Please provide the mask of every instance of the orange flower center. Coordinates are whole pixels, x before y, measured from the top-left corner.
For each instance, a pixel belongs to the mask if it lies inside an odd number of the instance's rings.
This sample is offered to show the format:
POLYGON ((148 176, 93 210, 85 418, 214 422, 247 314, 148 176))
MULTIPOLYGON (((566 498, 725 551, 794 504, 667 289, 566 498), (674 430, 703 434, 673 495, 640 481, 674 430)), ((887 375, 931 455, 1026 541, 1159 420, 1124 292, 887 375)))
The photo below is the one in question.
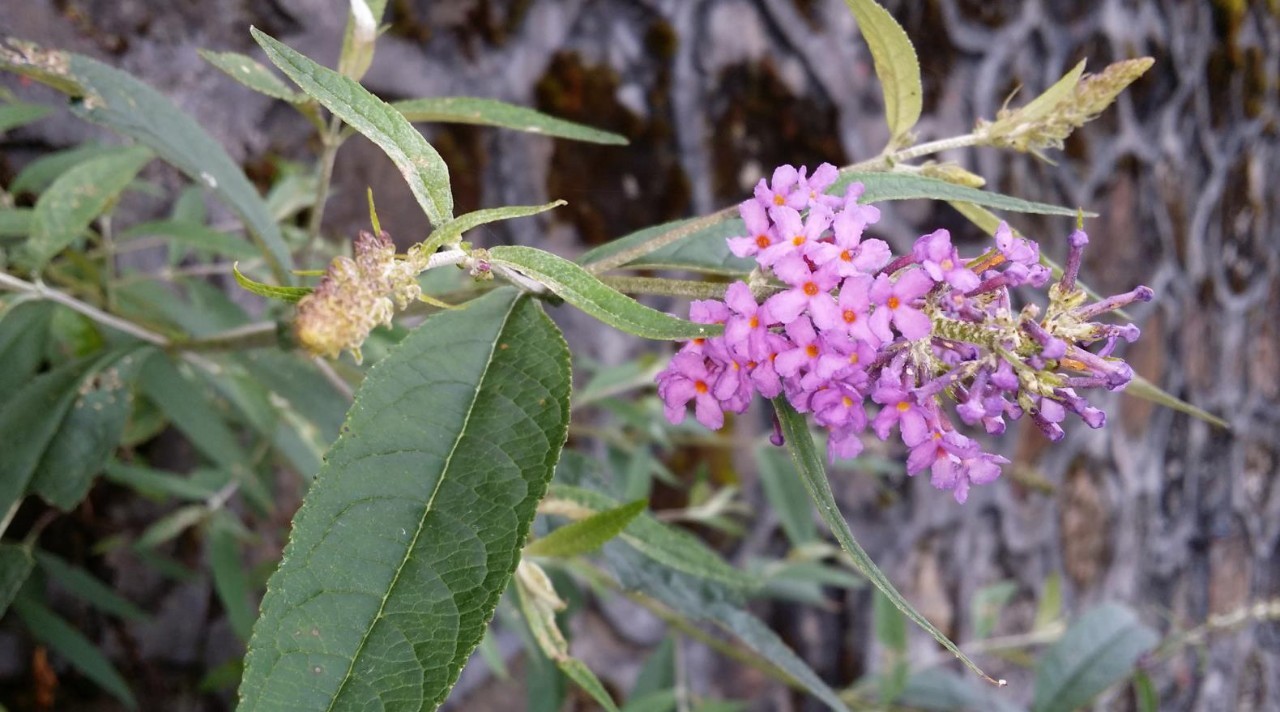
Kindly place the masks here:
POLYGON ((849 408, 852 407, 853 403, 852 399, 845 395, 842 399, 842 403, 845 408, 849 408))
POLYGON ((808 296, 812 297, 817 295, 819 291, 818 287, 815 283, 811 282, 806 282, 803 287, 803 292, 808 296))
POLYGON ((699 345, 699 346, 704 344, 705 343, 705 339, 701 337, 697 337, 692 340, 694 344, 699 345))
POLYGON ((774 194, 773 201, 775 205, 780 206, 785 205, 785 198, 780 194, 774 194))
POLYGON ((806 239, 803 235, 798 235, 793 237, 791 241, 794 246, 799 247, 805 243, 806 239))
POLYGON ((852 253, 848 250, 844 250, 839 254, 839 259, 845 262, 851 262, 852 258, 852 253))
POLYGON ((806 353, 811 359, 816 358, 819 354, 819 347, 815 344, 811 344, 806 347, 806 353))
POLYGON ((904 413, 910 409, 910 405, 907 401, 903 401, 898 403, 896 407, 899 411, 904 413))
POLYGON ((860 358, 856 351, 850 355, 849 360, 849 364, 857 364, 860 358))
POLYGON ((954 265, 953 261, 949 258, 948 258, 939 263, 943 271, 949 271, 953 269, 954 265))
POLYGON ((759 321, 758 316, 754 315, 750 317, 748 324, 752 329, 759 327, 759 321))
POLYGON ((853 310, 844 310, 842 314, 843 319, 846 323, 851 324, 855 323, 857 320, 857 313, 853 310))
POLYGON ((695 382, 695 390, 700 394, 704 394, 708 392, 708 385, 703 381, 700 380, 695 382))
POLYGON ((891 296, 887 301, 887 307, 892 310, 898 308, 901 304, 900 299, 896 296, 891 296))
POLYGON ((756 237, 755 242, 759 249, 764 249, 770 246, 770 241, 767 235, 761 234, 756 237))

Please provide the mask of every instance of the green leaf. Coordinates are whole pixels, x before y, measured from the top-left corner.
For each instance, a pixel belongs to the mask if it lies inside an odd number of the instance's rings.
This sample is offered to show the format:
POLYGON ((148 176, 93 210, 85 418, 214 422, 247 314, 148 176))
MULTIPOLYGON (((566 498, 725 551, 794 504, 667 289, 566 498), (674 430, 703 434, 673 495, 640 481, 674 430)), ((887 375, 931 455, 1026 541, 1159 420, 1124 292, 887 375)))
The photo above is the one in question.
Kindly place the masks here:
POLYGON ((1061 590, 1062 582, 1061 575, 1055 572, 1049 575, 1045 581, 1038 602, 1032 630, 1043 630, 1062 616, 1062 594, 1061 590))
POLYGON ((280 567, 271 579, 251 641, 241 693, 241 710, 434 709, 444 698, 484 631, 519 559, 520 550, 567 433, 570 387, 568 346, 537 303, 503 288, 456 310, 438 313, 412 332, 366 375, 344 429, 294 520, 291 539, 280 567))
MULTIPOLYGON (((682 269, 732 276, 746 275, 756 266, 754 260, 738 258, 729 251, 726 238, 745 235, 745 225, 735 211, 723 211, 707 218, 698 218, 674 222, 633 233, 591 250, 580 258, 578 262, 594 271, 600 271, 598 264, 608 264, 626 253, 633 254, 632 258, 621 264, 633 269, 682 269), (698 221, 708 223, 669 243, 670 236, 698 221), (646 251, 645 247, 655 245, 654 249, 646 251)), ((843 195, 846 186, 855 181, 863 182, 865 190, 860 202, 865 204, 897 200, 926 199, 966 201, 994 208, 1020 212, 1077 216, 1077 210, 1024 200, 988 191, 983 191, 921 176, 881 172, 859 173, 845 172, 827 192, 834 195, 843 195)))
POLYGON ((840 712, 847 712, 847 708, 836 693, 764 623, 741 607, 733 592, 720 584, 673 570, 622 541, 614 541, 604 547, 606 559, 624 588, 641 592, 659 601, 683 617, 696 621, 712 622, 735 636, 749 649, 772 664, 829 707, 840 712))
POLYGON ((975 673, 996 685, 996 681, 988 676, 949 639, 910 605, 856 541, 834 498, 821 457, 816 448, 804 417, 795 410, 784 397, 778 396, 772 402, 790 452, 807 490, 821 517, 828 526, 857 569, 905 615, 932 636, 975 673))
POLYGON ((24 622, 33 637, 63 657, 74 667, 99 686, 111 694, 130 710, 137 709, 137 703, 128 685, 94 643, 86 638, 72 626, 29 594, 24 593, 15 600, 13 605, 16 613, 24 622))
POLYGON ((542 250, 517 246, 500 246, 489 250, 492 263, 513 268, 544 285, 558 296, 590 315, 625 332, 651 339, 681 340, 710 336, 721 333, 723 326, 696 324, 649 308, 611 288, 574 263, 542 250))
POLYGON ((12 544, 0 544, 0 617, 2 617, 30 575, 34 567, 34 562, 29 547, 12 544))
POLYGON ((1133 676, 1133 686, 1137 712, 1159 712, 1159 693, 1149 675, 1140 670, 1133 676))
POLYGON ((525 555, 567 558, 592 552, 619 534, 639 515, 647 509, 648 500, 638 500, 621 506, 599 512, 585 519, 557 528, 549 534, 534 541, 525 548, 525 555))
POLYGON ((197 51, 201 57, 239 83, 259 93, 292 103, 301 103, 307 100, 306 95, 290 90, 285 83, 265 66, 248 56, 234 52, 217 52, 201 49, 197 51))
POLYGON ((766 498, 778 516, 782 526, 793 546, 800 546, 817 540, 817 533, 808 499, 795 466, 782 450, 768 443, 761 443, 755 450, 761 484, 766 498))
POLYGON ((95 476, 99 473, 120 442, 132 404, 132 388, 139 367, 150 352, 136 349, 116 354, 115 358, 102 361, 94 374, 80 385, 75 399, 31 477, 29 490, 64 512, 70 511, 84 499, 95 476))
MULTIPOLYGON (((344 32, 344 37, 338 67, 341 73, 359 80, 365 73, 373 61, 376 42, 360 42, 355 33, 356 27, 355 6, 353 1, 344 32)), ((385 10, 386 0, 354 0, 365 5, 374 19, 375 26, 381 19, 385 10)))
POLYGON ((879 695, 881 702, 887 706, 899 697, 907 684, 910 670, 906 660, 907 648, 907 637, 906 620, 901 611, 897 610, 885 594, 877 589, 873 601, 873 615, 876 638, 888 651, 887 669, 881 673, 879 681, 879 695))
POLYGON ((677 708, 677 698, 674 689, 663 689, 642 696, 634 697, 623 707, 622 712, 675 712, 677 708))
POLYGON ((971 602, 971 614, 974 629, 973 637, 977 639, 985 638, 991 634, 995 627, 1000 613, 1016 593, 1018 589, 1016 582, 1010 581, 1003 581, 981 588, 975 593, 971 602))
POLYGON ((103 156, 130 151, 130 147, 84 144, 76 147, 51 153, 34 160, 20 171, 8 188, 9 192, 16 196, 25 193, 38 194, 47 189, 57 178, 68 170, 86 161, 103 156))
POLYGON ((5 240, 13 238, 25 238, 30 236, 34 210, 30 208, 0 208, 0 240, 5 240))
POLYGON ((675 644, 672 635, 667 635, 654 649, 647 658, 630 691, 628 707, 634 702, 653 693, 668 690, 676 685, 675 662, 675 644))
POLYGON ((913 46, 906 33, 889 12, 872 0, 845 0, 848 6, 855 16, 858 27, 871 51, 876 74, 882 84, 886 118, 891 135, 890 146, 903 145, 909 132, 917 122, 922 111, 922 88, 919 63, 913 46))
POLYGON ((147 618, 146 614, 132 603, 119 595, 109 587, 82 569, 74 567, 62 559, 48 552, 36 551, 35 556, 40 568, 54 581, 71 594, 102 611, 128 621, 141 621, 147 618))
POLYGON ((557 662, 558 667, 563 672, 582 689, 588 693, 599 705, 608 712, 619 712, 618 708, 605 688, 593 672, 579 660, 571 658, 557 662))
POLYGON ((174 539, 190 528, 204 521, 211 514, 208 506, 201 504, 185 505, 153 523, 140 535, 135 543, 135 547, 141 550, 152 549, 174 539))
POLYGON ((23 102, 8 102, 0 105, 0 135, 11 129, 34 122, 52 113, 52 108, 42 105, 23 102))
POLYGON ((218 512, 212 517, 208 529, 207 554, 215 588, 226 613, 232 629, 241 640, 249 640, 256 612, 250 605, 250 587, 241 554, 239 532, 242 527, 238 521, 233 521, 234 516, 224 510, 218 512))
POLYGON ((319 65, 255 28, 251 28, 251 32, 270 60, 306 92, 344 121, 379 146, 400 170, 415 197, 433 226, 440 226, 452 219, 453 203, 447 166, 439 155, 413 126, 396 110, 364 89, 358 82, 319 65))
POLYGON ((981 688, 974 684, 971 677, 965 677, 943 667, 935 667, 919 671, 909 677, 905 687, 896 701, 902 708, 925 710, 933 712, 1025 712, 1025 708, 1011 705, 1001 693, 987 694, 987 688, 981 688))
POLYGON ((1143 377, 1135 374, 1131 382, 1122 391, 1127 395, 1143 399, 1154 403, 1192 416, 1224 429, 1230 430, 1230 424, 1224 420, 1200 408, 1178 398, 1159 388, 1143 377))
POLYGON ((430 255, 440 246, 456 244, 464 233, 482 225, 502 220, 531 216, 567 204, 562 199, 541 205, 525 206, 511 206, 473 211, 451 220, 434 231, 420 249, 423 254, 430 255))
POLYGON ((1032 712, 1070 712, 1084 706, 1098 694, 1128 676, 1141 656, 1155 647, 1159 637, 1155 632, 1141 623, 1130 609, 1116 604, 1103 604, 1082 614, 1038 662, 1032 712))
POLYGON ((167 97, 128 74, 86 57, 67 53, 71 75, 83 86, 87 99, 77 112, 86 118, 137 140, 155 150, 158 155, 194 181, 208 188, 241 218, 260 248, 278 279, 287 281, 292 260, 279 229, 258 192, 221 146, 191 117, 177 109, 167 97))
POLYGON ((233 274, 237 284, 251 293, 271 299, 275 299, 294 304, 315 290, 310 287, 275 286, 257 282, 246 276, 238 269, 238 264, 233 264, 233 274))
POLYGON ((5 453, 0 459, 0 533, 8 523, 6 517, 25 494, 31 478, 77 396, 77 387, 87 373, 92 373, 94 359, 90 358, 66 363, 33 379, 0 407, 0 453, 5 453))
POLYGON ((22 303, 0 314, 0 364, 5 364, 0 370, 0 403, 5 403, 32 378, 43 359, 51 320, 55 307, 51 302, 41 300, 22 303))
POLYGON ((628 142, 625 137, 551 116, 532 109, 491 99, 470 97, 443 97, 414 99, 396 102, 390 105, 412 122, 433 122, 456 123, 491 126, 591 143, 625 146, 628 142))
POLYGON ((83 233, 94 219, 104 212, 130 183, 141 169, 154 158, 154 154, 145 148, 137 147, 128 151, 101 156, 82 163, 62 174, 38 199, 33 217, 31 239, 26 243, 25 250, 35 269, 39 269, 83 233))
POLYGON ((1022 124, 1035 123, 1048 117, 1063 101, 1072 97, 1084 73, 1086 60, 1081 60, 1076 66, 1040 95, 1022 107, 1008 112, 1006 116, 998 119, 989 126, 988 130, 994 133, 1005 134, 1022 124))
POLYGON ((176 220, 160 220, 138 224, 120 233, 117 237, 123 247, 127 240, 146 237, 160 237, 184 247, 193 248, 244 260, 253 259, 257 254, 257 250, 241 238, 218 231, 201 224, 176 220))
POLYGON ((168 496, 191 501, 203 501, 215 494, 217 488, 176 473, 110 461, 105 467, 104 475, 108 480, 130 488, 145 496, 160 498, 168 496))
MULTIPOLYGON (((759 581, 732 566, 695 536, 665 524, 646 513, 641 513, 631 521, 621 535, 623 540, 650 558, 678 571, 701 578, 725 584, 739 590, 749 590, 757 587, 759 581)), ((563 500, 595 512, 602 512, 619 507, 618 503, 610 497, 584 488, 553 483, 548 496, 557 500, 563 500)))
POLYGON ((211 403, 203 385, 182 372, 169 354, 156 352, 144 365, 138 380, 141 393, 160 408, 176 428, 182 432, 196 449, 211 461, 230 471, 243 468, 249 459, 234 433, 224 420, 216 407, 211 403))

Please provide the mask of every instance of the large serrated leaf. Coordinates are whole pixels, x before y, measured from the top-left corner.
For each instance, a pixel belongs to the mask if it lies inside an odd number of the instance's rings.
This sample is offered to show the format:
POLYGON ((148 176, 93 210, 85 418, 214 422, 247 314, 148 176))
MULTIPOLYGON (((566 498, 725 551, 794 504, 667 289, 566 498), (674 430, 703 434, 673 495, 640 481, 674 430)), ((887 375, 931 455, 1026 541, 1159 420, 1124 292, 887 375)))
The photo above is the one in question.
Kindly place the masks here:
POLYGON ((442 225, 453 218, 453 202, 447 167, 438 153, 404 117, 392 107, 366 90, 357 82, 318 64, 255 28, 251 28, 251 32, 270 60, 306 92, 356 130, 378 145, 400 170, 415 197, 433 226, 442 225))
POLYGON ((252 639, 241 691, 241 710, 431 710, 442 701, 480 638, 516 565, 527 532, 567 434, 570 384, 568 346, 537 303, 504 288, 457 310, 439 313, 426 321, 368 372, 344 428, 294 521, 292 537, 279 569, 272 577, 252 639))
MULTIPOLYGON (((702 218, 674 222, 636 232, 591 250, 580 258, 578 262, 598 273, 601 265, 622 266, 637 269, 685 269, 715 274, 738 276, 747 274, 756 266, 754 261, 736 257, 728 249, 726 238, 745 234, 745 226, 734 209, 717 213, 713 221, 702 218), (699 220, 709 223, 671 241, 668 237, 699 220), (624 262, 616 261, 628 253, 633 256, 624 262)), ((1015 212, 1076 216, 1076 210, 975 189, 921 176, 887 172, 844 172, 827 193, 840 195, 851 182, 862 182, 865 189, 860 201, 865 204, 885 201, 923 199, 962 201, 1015 212)))
POLYGON ((918 612, 897 590, 855 539, 834 498, 822 459, 817 450, 805 419, 781 395, 771 401, 790 452, 807 490, 820 515, 859 571, 899 610, 918 626, 926 631, 970 669, 992 683, 996 682, 988 676, 946 636, 918 612))
POLYGON ((216 52, 202 49, 197 51, 201 57, 239 83, 248 88, 265 95, 292 103, 300 103, 306 101, 306 95, 292 90, 279 78, 263 65, 252 58, 236 52, 216 52))
POLYGON ((869 46, 877 76, 882 85, 886 118, 891 136, 889 146, 901 145, 921 115, 923 95, 919 63, 913 46, 905 31, 887 11, 873 0, 846 0, 846 4, 854 14, 860 31, 869 46))
POLYGON ((471 97, 444 97, 440 98, 423 98, 396 102, 391 105, 412 122, 432 122, 457 123, 492 126, 592 143, 611 145, 624 145, 628 143, 626 137, 548 115, 532 109, 492 99, 471 97))
POLYGON ((1080 616, 1057 643, 1044 654, 1037 666, 1035 692, 1031 712, 1071 712, 1084 706, 1094 697, 1129 674, 1140 657, 1155 646, 1159 639, 1155 632, 1141 623, 1131 610, 1116 604, 1103 604, 1080 616))
POLYGON ((141 147, 136 147, 126 151, 100 156, 80 164, 64 173, 51 184, 36 203, 32 224, 32 236, 25 246, 25 252, 34 269, 39 269, 84 232, 95 218, 105 211, 131 182, 144 165, 154 158, 153 152, 141 147))
POLYGON ((722 325, 698 324, 651 309, 608 286, 576 264, 545 251, 534 248, 515 246, 501 246, 489 250, 493 263, 513 268, 544 285, 559 297, 592 316, 625 332, 651 339, 680 340, 711 336, 722 332, 722 325))
POLYGON ((128 74, 86 57, 68 53, 69 71, 82 87, 88 98, 77 111, 86 118, 135 139, 154 150, 164 160, 198 183, 208 188, 242 219, 279 279, 286 280, 293 261, 277 226, 257 191, 222 147, 197 122, 174 106, 166 96, 128 74))

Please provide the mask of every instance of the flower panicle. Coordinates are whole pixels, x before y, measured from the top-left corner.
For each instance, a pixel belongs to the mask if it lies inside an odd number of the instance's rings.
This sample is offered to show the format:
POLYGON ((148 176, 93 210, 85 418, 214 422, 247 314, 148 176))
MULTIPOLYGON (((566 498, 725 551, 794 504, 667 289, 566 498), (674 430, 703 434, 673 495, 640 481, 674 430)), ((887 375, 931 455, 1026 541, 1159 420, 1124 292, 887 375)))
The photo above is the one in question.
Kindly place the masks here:
POLYGON ((397 258, 395 245, 385 231, 377 235, 363 230, 354 242, 352 257, 338 256, 333 259, 316 289, 298 302, 294 328, 299 342, 312 354, 335 358, 344 350, 350 351, 358 364, 362 361, 361 346, 374 327, 381 325, 389 326, 397 310, 402 310, 422 295, 416 277, 422 266, 412 261, 397 258))
POLYGON ((1072 234, 1066 271, 1057 282, 1040 262, 1039 246, 1001 224, 992 250, 973 258, 961 258, 946 229, 920 236, 909 253, 895 257, 886 243, 865 233, 881 216, 874 206, 858 203, 863 187, 854 183, 839 197, 825 193, 836 178, 835 167, 825 164, 812 173, 783 165, 739 207, 748 234, 728 239, 733 254, 756 259, 761 272, 784 286, 761 303, 743 281, 730 285, 723 300, 694 301, 690 320, 724 325, 723 335, 686 342, 656 379, 667 417, 678 424, 692 402, 697 421, 714 430, 723 425, 725 412, 743 413, 757 393, 769 399, 780 395, 827 430, 830 459, 854 457, 862 450, 861 434, 869 429, 884 441, 896 434, 908 449, 908 474, 930 471, 932 483, 965 502, 971 485, 994 481, 1008 459, 984 451, 976 439, 960 432, 957 423, 993 434, 1003 433, 1007 421, 1027 416, 1053 441, 1063 437, 1062 424, 1071 413, 1093 428, 1103 427, 1106 415, 1078 392, 1091 388, 1122 389, 1133 377, 1132 368, 1111 353, 1119 343, 1138 339, 1138 327, 1095 322, 1102 314, 1154 296, 1146 286, 1090 304, 1075 282, 1087 237, 1081 229, 1072 234), (1013 309, 1009 290, 1024 286, 1049 289, 1048 307, 1013 309))

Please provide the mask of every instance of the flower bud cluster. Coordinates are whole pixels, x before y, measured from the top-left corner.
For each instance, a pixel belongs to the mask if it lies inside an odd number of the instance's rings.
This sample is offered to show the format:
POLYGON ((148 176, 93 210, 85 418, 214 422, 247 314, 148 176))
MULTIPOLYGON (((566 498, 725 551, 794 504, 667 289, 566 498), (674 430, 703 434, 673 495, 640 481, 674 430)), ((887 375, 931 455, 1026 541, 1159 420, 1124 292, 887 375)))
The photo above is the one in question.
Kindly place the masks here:
POLYGON ((919 237, 909 254, 894 257, 886 243, 863 233, 881 217, 876 207, 858 203, 863 186, 851 184, 842 198, 825 193, 838 176, 835 168, 826 163, 811 174, 790 166, 779 167, 739 208, 749 234, 728 240, 733 254, 755 258, 763 273, 784 285, 760 304, 746 283, 730 284, 723 300, 695 301, 689 316, 694 322, 724 325, 723 335, 687 342, 656 379, 667 417, 678 424, 692 401, 697 421, 714 430, 723 426, 724 412, 744 412, 756 392, 770 399, 783 394, 791 405, 828 431, 828 457, 854 457, 862 450, 861 434, 868 428, 884 441, 896 433, 909 450, 908 475, 930 470, 932 483, 965 502, 970 486, 996 480, 1006 459, 983 451, 978 441, 957 431, 955 421, 999 435, 1011 421, 1026 415, 1053 441, 1063 437, 1061 424, 1070 412, 1095 429, 1105 423, 1105 413, 1090 405, 1078 391, 1094 387, 1120 390, 1132 379, 1132 369, 1111 353, 1119 340, 1133 342, 1140 332, 1133 324, 1118 326, 1093 321, 1098 315, 1153 296, 1146 286, 1091 304, 1075 282, 1087 236, 1078 229, 1070 238, 1071 252, 1061 279, 1050 286, 1051 272, 1040 263, 1038 245, 1000 226, 993 249, 971 260, 960 257, 946 229, 919 237), (1046 310, 1029 304, 1014 312, 1009 290, 1025 285, 1049 290, 1046 310))
POLYGON ((376 236, 363 230, 354 242, 354 258, 340 256, 334 258, 317 288, 298 302, 295 329, 299 341, 311 353, 334 358, 344 349, 351 351, 358 364, 362 359, 360 348, 372 329, 379 325, 390 325, 397 309, 403 309, 422 294, 416 277, 422 266, 411 260, 397 260, 395 246, 386 231, 376 236))

